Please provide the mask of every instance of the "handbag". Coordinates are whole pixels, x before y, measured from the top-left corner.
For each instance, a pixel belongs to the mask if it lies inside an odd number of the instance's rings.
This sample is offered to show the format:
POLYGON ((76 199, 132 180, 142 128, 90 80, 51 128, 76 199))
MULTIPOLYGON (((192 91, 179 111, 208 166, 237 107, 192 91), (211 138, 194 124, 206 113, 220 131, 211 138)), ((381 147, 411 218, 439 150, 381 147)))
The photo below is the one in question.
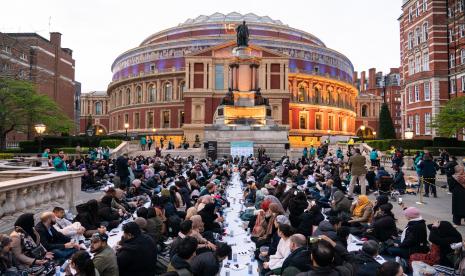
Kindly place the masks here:
POLYGON ((38 259, 43 259, 46 253, 46 251, 44 247, 40 244, 37 247, 33 248, 30 252, 33 258, 38 259))

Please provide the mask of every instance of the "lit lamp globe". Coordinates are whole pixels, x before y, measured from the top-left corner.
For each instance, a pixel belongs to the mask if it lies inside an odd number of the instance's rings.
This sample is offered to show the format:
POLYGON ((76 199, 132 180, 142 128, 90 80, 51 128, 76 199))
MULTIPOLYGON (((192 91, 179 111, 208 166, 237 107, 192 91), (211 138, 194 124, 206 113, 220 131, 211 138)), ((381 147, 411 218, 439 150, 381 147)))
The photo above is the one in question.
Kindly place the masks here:
POLYGON ((413 131, 409 128, 407 128, 404 134, 405 139, 409 139, 407 140, 413 139, 413 135, 414 135, 413 131))
POLYGON ((37 133, 40 135, 44 133, 46 129, 46 126, 43 124, 36 124, 34 127, 37 133))
POLYGON ((125 123, 124 126, 125 129, 128 129, 129 127, 129 123, 125 123))
POLYGON ((376 140, 376 136, 377 132, 375 131, 373 131, 373 135, 376 140))

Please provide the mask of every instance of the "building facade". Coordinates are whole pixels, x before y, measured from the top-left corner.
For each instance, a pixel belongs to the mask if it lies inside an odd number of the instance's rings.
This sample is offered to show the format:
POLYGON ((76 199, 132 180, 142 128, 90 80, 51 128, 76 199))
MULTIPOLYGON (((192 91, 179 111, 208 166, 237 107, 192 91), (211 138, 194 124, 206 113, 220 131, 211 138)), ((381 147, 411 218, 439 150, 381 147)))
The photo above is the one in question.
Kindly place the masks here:
POLYGON ((273 118, 280 125, 289 127, 289 139, 293 145, 307 144, 327 134, 346 136, 355 135, 355 100, 357 90, 353 83, 353 65, 344 55, 326 47, 322 41, 309 33, 289 27, 278 20, 251 14, 243 15, 235 12, 226 15, 219 13, 190 19, 176 27, 161 31, 150 36, 137 47, 129 50, 117 57, 112 66, 113 79, 108 87, 107 94, 109 98, 109 116, 108 134, 123 134, 126 130, 124 126, 128 125, 128 132, 140 135, 170 136, 176 141, 185 136, 189 142, 193 142, 197 134, 203 140, 203 128, 212 124, 214 113, 227 91, 232 69, 226 65, 236 41, 235 27, 245 19, 250 31, 250 47, 260 58, 258 70, 260 89, 264 97, 269 99, 273 118))
MULTIPOLYGON (((8 77, 32 81, 36 86, 38 92, 46 95, 53 99, 69 118, 74 121, 75 119, 75 94, 76 90, 74 77, 75 73, 75 62, 73 58, 71 49, 61 47, 61 34, 57 32, 51 32, 50 41, 35 33, 0 33, 0 75, 8 77)), ((18 141, 26 139, 25 135, 20 133, 11 133, 8 137, 8 141, 18 141)))
POLYGON ((93 135, 104 135, 108 134, 109 128, 109 98, 107 95, 106 91, 93 91, 86 93, 82 93, 79 100, 80 112, 79 132, 82 134, 93 135))
POLYGON ((381 104, 386 103, 389 109, 397 137, 397 139, 401 137, 402 124, 401 123, 401 97, 400 76, 398 68, 391 68, 389 74, 383 74, 383 72, 377 72, 375 67, 368 70, 368 79, 365 71, 361 71, 360 79, 357 72, 354 73, 355 85, 360 92, 359 96, 357 98, 357 116, 356 123, 357 135, 361 136, 360 127, 365 125, 365 136, 371 137, 373 132, 377 132, 379 127, 379 115, 381 104))

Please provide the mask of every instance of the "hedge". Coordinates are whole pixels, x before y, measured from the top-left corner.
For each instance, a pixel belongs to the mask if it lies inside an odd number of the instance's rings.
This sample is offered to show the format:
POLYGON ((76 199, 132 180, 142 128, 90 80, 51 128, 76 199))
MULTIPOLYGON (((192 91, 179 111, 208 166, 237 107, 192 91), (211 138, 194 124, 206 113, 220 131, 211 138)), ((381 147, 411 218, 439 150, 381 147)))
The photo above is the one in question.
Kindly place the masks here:
POLYGON ((369 146, 377 149, 383 151, 390 149, 392 145, 397 148, 401 147, 404 149, 416 149, 420 148, 420 149, 433 146, 433 141, 431 140, 412 140, 391 139, 388 139, 384 140, 370 140, 365 142, 369 145, 369 146))
MULTIPOLYGON (((82 147, 97 147, 100 145, 100 141, 105 140, 115 140, 120 139, 122 140, 124 136, 62 136, 44 136, 41 143, 42 145, 42 149, 47 148, 53 149, 56 148, 72 148, 78 145, 82 147)), ((31 153, 38 152, 38 146, 39 144, 37 138, 33 141, 25 141, 19 142, 21 152, 26 153, 31 153)))
POLYGON ((439 155, 439 149, 445 149, 449 154, 457 156, 465 156, 465 147, 427 147, 424 149, 429 151, 434 155, 439 155))
POLYGON ((123 140, 117 139, 109 139, 107 140, 101 140, 98 146, 105 147, 109 146, 108 147, 113 149, 117 147, 121 144, 123 140))
POLYGON ((12 159, 14 156, 14 154, 12 153, 0 153, 0 160, 3 159, 12 159))
MULTIPOLYGON (((57 152, 62 151, 67 154, 76 154, 76 148, 74 147, 65 147, 61 148, 57 148, 51 149, 51 152, 54 153, 59 153, 57 152)), ((87 154, 89 150, 89 148, 87 147, 81 147, 81 154, 87 154)))

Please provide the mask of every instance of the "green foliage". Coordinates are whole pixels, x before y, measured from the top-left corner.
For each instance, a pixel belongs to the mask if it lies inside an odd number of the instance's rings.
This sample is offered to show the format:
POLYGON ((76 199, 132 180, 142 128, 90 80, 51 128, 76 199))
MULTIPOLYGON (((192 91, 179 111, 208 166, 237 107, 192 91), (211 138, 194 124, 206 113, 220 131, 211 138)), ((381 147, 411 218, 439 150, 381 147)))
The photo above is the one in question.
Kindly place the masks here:
MULTIPOLYGON (((120 136, 90 136, 92 137, 84 136, 45 136, 42 140, 42 149, 46 148, 50 148, 52 150, 56 148, 61 148, 65 147, 74 148, 78 145, 82 147, 96 147, 101 146, 100 141, 107 140, 121 141, 122 140, 120 136)), ((19 142, 21 152, 26 153, 33 153, 38 152, 38 148, 39 144, 37 140, 33 141, 27 141, 19 142)))
POLYGON ((0 153, 0 160, 5 159, 12 159, 14 156, 14 154, 12 153, 0 153))
POLYGON ((379 126, 378 128, 379 130, 377 134, 378 138, 383 139, 395 139, 396 137, 395 129, 392 120, 390 112, 387 104, 383 103, 381 107, 379 118, 379 126))
MULTIPOLYGON (((55 148, 50 151, 53 153, 59 153, 57 152, 62 151, 67 154, 76 154, 76 148, 74 147, 63 147, 61 148, 55 148)), ((81 151, 80 149, 81 154, 86 154, 89 150, 89 148, 87 147, 81 147, 81 151)))
POLYGON ((391 145, 397 148, 401 147, 404 149, 421 149, 429 146, 433 146, 433 141, 431 140, 411 140, 391 139, 387 139, 383 140, 374 140, 366 141, 366 142, 369 146, 377 149, 383 151, 390 149, 391 145))
POLYGON ((101 140, 98 146, 105 147, 109 146, 108 147, 113 149, 119 146, 122 142, 122 140, 118 139, 109 139, 107 140, 101 140))
POLYGON ((55 133, 68 132, 73 126, 72 122, 60 109, 55 102, 45 95, 37 93, 36 89, 32 83, 28 81, 5 78, 0 78, 0 149, 6 149, 6 135, 10 132, 14 130, 24 131, 30 138, 34 130, 33 126, 38 123, 42 123, 46 125, 46 133, 55 133))
POLYGON ((465 97, 457 97, 447 102, 447 104, 442 107, 439 113, 433 120, 432 126, 436 129, 441 136, 450 137, 465 128, 465 97))
POLYGON ((457 156, 465 156, 465 147, 426 147, 425 150, 427 150, 433 153, 433 155, 439 155, 439 149, 445 149, 449 154, 457 156))

